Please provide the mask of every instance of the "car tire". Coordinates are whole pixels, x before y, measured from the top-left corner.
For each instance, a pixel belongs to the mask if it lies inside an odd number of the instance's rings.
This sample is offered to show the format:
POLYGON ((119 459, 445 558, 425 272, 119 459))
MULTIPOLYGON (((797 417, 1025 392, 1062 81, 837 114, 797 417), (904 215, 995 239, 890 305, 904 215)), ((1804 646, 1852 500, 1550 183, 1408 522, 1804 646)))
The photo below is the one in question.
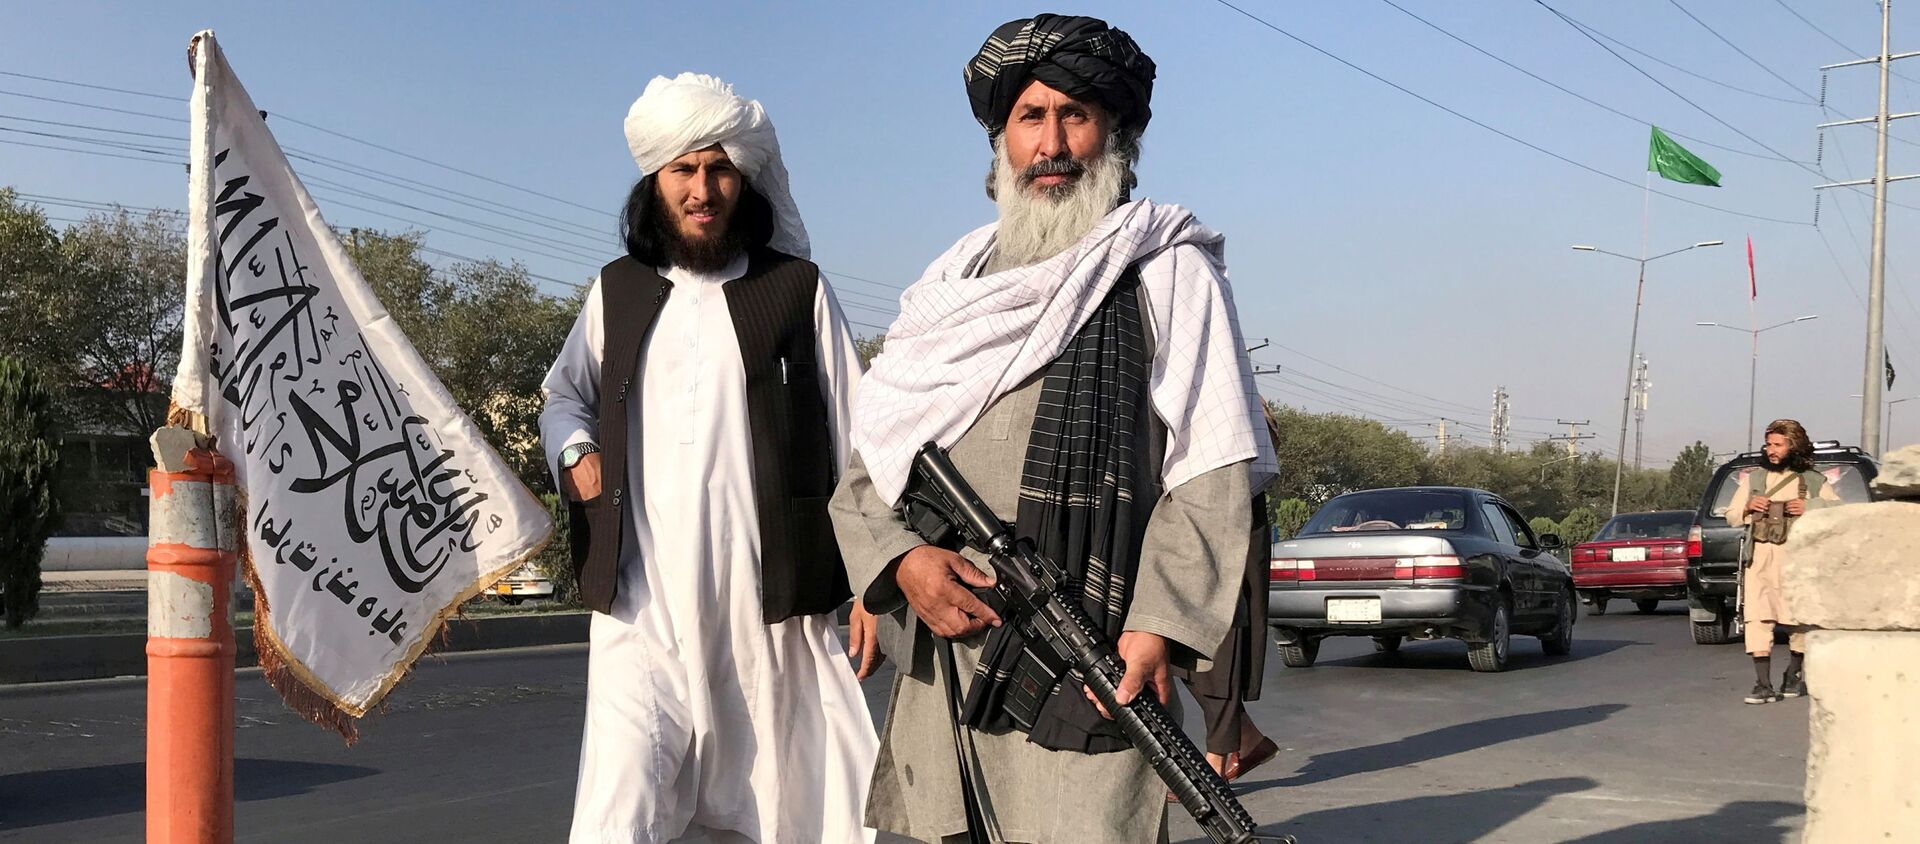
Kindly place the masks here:
POLYGON ((1660 603, 1659 599, 1638 599, 1634 602, 1638 612, 1645 614, 1650 614, 1656 612, 1660 603))
POLYGON ((1575 621, 1574 598, 1565 595, 1558 603, 1556 624, 1552 631, 1539 637, 1544 654, 1555 656, 1565 656, 1571 652, 1573 644, 1573 630, 1575 621))
POLYGON ((1606 613, 1609 599, 1605 597, 1593 597, 1590 603, 1588 613, 1593 616, 1604 616, 1606 613))
POLYGON ((1372 636, 1376 652, 1388 654, 1399 653, 1404 639, 1402 635, 1372 636))
POLYGON ((1470 667, 1477 672, 1499 672, 1504 670, 1507 664, 1511 643, 1511 599, 1502 595, 1496 606, 1488 642, 1468 642, 1468 654, 1470 667))
POLYGON ((1307 639, 1294 643, 1280 643, 1279 648, 1283 664, 1291 668, 1304 668, 1311 667, 1316 661, 1320 645, 1319 640, 1307 639))
POLYGON ((1693 641, 1700 645, 1713 645, 1726 644, 1732 641, 1730 620, 1724 616, 1713 621, 1692 621, 1691 626, 1693 641))

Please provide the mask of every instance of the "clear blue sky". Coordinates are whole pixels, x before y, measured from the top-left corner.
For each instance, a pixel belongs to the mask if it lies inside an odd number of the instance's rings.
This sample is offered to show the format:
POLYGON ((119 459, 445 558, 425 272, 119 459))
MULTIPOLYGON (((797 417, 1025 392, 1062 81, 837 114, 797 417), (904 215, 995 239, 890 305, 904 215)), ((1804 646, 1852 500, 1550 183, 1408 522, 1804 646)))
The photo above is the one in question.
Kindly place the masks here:
MULTIPOLYGON (((1563 431, 1552 419, 1590 419, 1588 449, 1613 451, 1624 384, 1634 264, 1568 249, 1574 242, 1639 253, 1647 126, 1572 98, 1473 51, 1380 0, 1241 5, 1333 53, 1489 125, 1630 183, 1615 182, 1507 140, 1375 81, 1210 0, 1181 2, 1089 4, 1055 11, 1098 15, 1131 32, 1160 65, 1139 193, 1188 206, 1228 237, 1230 268, 1246 334, 1274 341, 1255 358, 1293 371, 1262 382, 1270 397, 1316 410, 1360 410, 1426 436, 1443 415, 1453 433, 1484 443, 1492 390, 1507 386, 1520 442, 1563 431)), ((450 253, 518 259, 543 276, 578 281, 616 252, 613 214, 637 174, 622 139, 620 119, 651 76, 693 70, 717 74, 766 104, 778 128, 821 265, 882 284, 835 278, 853 320, 884 326, 898 291, 954 239, 993 215, 981 188, 989 148, 967 110, 959 69, 995 24, 1046 8, 999 2, 968 3, 192 4, 61 2, 0 9, 0 70, 184 97, 188 36, 211 26, 257 104, 280 114, 603 211, 551 202, 283 121, 270 121, 283 144, 564 220, 574 235, 297 162, 300 173, 554 242, 536 244, 313 184, 332 224, 407 229, 389 213, 433 224, 429 243, 450 253), (466 229, 512 246, 478 242, 449 230, 466 229)), ((1646 454, 1657 466, 1696 438, 1723 452, 1745 445, 1747 338, 1695 321, 1747 322, 1744 237, 1757 244, 1762 325, 1810 313, 1822 318, 1763 336, 1759 417, 1799 416, 1818 438, 1857 439, 1866 275, 1867 199, 1854 193, 1828 196, 1811 228, 1817 174, 1783 161, 1655 84, 1533 2, 1395 2, 1505 59, 1615 109, 1750 156, 1680 139, 1725 174, 1723 189, 1654 182, 1671 195, 1800 225, 1766 222, 1652 197, 1651 251, 1717 238, 1729 243, 1652 263, 1640 346, 1653 364, 1646 454)), ((1704 79, 1615 48, 1715 116, 1791 159, 1814 160, 1818 122, 1871 113, 1874 70, 1834 71, 1827 87, 1830 115, 1801 97, 1822 91, 1819 67, 1877 49, 1878 11, 1866 0, 1784 0, 1853 51, 1844 50, 1772 0, 1681 0, 1681 5, 1785 81, 1738 54, 1670 2, 1548 1, 1573 19, 1704 79)), ((20 93, 184 118, 184 103, 0 75, 0 140, 101 149, 20 129, 180 149, 178 142, 27 122, 24 118, 184 137, 186 124, 19 97, 20 93)), ((30 194, 180 208, 182 167, 0 144, 0 180, 30 194)), ((1909 285, 1911 213, 1890 209, 1888 339, 1902 376, 1889 397, 1920 395, 1920 299, 1909 285)), ((1820 165, 1834 179, 1871 176, 1871 129, 1830 130, 1820 165)), ((1920 123, 1896 123, 1892 173, 1920 172, 1920 123)), ((1895 7, 1894 50, 1920 48, 1920 8, 1895 7)), ((1920 440, 1920 401, 1898 407, 1892 443, 1920 440)), ((1894 110, 1920 105, 1905 79, 1894 79, 1894 110)), ((1920 206, 1920 189, 1895 185, 1893 200, 1920 206)), ((48 205, 55 217, 86 212, 48 205)))

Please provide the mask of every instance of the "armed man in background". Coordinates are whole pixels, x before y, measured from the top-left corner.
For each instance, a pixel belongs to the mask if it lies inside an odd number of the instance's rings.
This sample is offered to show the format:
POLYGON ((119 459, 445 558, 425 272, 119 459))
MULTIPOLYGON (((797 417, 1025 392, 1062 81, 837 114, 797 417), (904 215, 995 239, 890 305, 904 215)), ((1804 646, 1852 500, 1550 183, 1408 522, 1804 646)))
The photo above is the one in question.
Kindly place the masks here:
POLYGON ((1785 543, 1793 522, 1809 508, 1840 502, 1832 486, 1812 465, 1813 445, 1803 426, 1793 419, 1780 419, 1768 424, 1764 449, 1765 464, 1740 478, 1726 513, 1729 523, 1745 527, 1749 561, 1741 573, 1746 652, 1753 657, 1758 682, 1745 699, 1746 704, 1764 704, 1782 697, 1798 697, 1806 694, 1804 667, 1805 631, 1797 628, 1781 596, 1781 573, 1785 558, 1785 543), (1790 658, 1777 695, 1771 683, 1770 661, 1776 627, 1791 628, 1790 658))

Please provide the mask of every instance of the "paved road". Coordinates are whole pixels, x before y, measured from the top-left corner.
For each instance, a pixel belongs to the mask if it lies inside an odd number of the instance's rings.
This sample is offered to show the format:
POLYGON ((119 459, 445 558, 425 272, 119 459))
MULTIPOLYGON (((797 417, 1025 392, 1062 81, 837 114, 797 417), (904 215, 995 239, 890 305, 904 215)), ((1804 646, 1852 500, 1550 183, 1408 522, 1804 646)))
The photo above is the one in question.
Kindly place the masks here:
MULTIPOLYGON (((1732 647, 1699 648, 1688 641, 1683 609, 1581 619, 1573 657, 1546 659, 1531 640, 1516 641, 1514 667, 1500 676, 1470 673, 1459 643, 1413 643, 1398 657, 1375 656, 1367 640, 1330 640, 1313 670, 1289 670, 1270 660, 1266 696, 1252 706, 1257 721, 1282 743, 1284 754, 1242 783, 1253 816, 1309 842, 1577 842, 1581 844, 1660 842, 1772 844, 1798 839, 1806 739, 1805 700, 1747 708, 1738 699, 1751 683, 1749 662, 1732 647)), ((354 749, 290 716, 254 671, 241 677, 236 779, 238 840, 282 842, 504 842, 564 840, 575 774, 584 685, 585 649, 573 646, 429 658, 392 698, 387 712, 368 720, 354 749)), ((144 685, 136 679, 0 689, 0 841, 139 842, 142 829, 144 685)), ((886 689, 877 677, 867 690, 878 715, 886 689)), ((1176 818, 1173 840, 1195 840, 1198 831, 1176 818)))

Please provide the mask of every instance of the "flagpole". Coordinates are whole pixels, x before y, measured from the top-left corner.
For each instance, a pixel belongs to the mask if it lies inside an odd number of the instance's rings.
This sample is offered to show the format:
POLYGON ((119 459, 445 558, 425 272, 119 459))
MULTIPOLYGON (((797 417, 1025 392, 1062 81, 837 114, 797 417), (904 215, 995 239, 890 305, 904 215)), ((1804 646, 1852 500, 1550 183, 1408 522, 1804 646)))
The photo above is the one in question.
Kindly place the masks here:
POLYGON ((1643 182, 1643 242, 1640 256, 1628 360, 1626 388, 1623 398, 1610 517, 1619 515, 1626 441, 1633 395, 1637 357, 1637 342, 1638 324, 1643 303, 1645 275, 1650 236, 1650 204, 1652 171, 1649 170, 1643 182))
POLYGON ((1747 451, 1751 452, 1754 446, 1756 389, 1758 356, 1757 345, 1758 331, 1754 297, 1750 295, 1749 304, 1751 353, 1750 368, 1749 414, 1747 428, 1747 451))

